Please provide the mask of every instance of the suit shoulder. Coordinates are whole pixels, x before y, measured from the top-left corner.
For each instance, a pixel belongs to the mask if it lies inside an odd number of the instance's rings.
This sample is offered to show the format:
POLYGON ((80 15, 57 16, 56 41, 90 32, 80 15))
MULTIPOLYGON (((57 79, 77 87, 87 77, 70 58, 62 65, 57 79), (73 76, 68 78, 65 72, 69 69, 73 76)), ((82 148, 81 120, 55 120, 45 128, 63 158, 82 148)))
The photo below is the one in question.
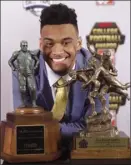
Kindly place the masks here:
POLYGON ((92 57, 92 56, 88 49, 82 48, 80 51, 82 55, 83 53, 84 58, 88 59, 87 60, 92 57))
POLYGON ((88 66, 88 60, 90 59, 91 55, 89 51, 87 49, 83 48, 81 49, 80 50, 77 55, 76 57, 77 61, 78 65, 79 63, 80 68, 84 68, 88 66))
POLYGON ((27 51, 33 55, 38 57, 40 53, 40 50, 38 49, 36 50, 29 50, 27 51))

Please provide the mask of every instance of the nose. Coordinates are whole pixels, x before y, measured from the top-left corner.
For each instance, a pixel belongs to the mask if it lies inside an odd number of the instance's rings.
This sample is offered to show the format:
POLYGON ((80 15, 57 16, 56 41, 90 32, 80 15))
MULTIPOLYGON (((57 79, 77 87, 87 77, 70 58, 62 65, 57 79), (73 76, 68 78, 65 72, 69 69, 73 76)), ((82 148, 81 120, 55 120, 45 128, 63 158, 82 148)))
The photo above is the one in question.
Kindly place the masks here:
POLYGON ((64 53, 64 51, 63 47, 60 43, 56 43, 52 48, 52 54, 55 55, 59 55, 64 53))

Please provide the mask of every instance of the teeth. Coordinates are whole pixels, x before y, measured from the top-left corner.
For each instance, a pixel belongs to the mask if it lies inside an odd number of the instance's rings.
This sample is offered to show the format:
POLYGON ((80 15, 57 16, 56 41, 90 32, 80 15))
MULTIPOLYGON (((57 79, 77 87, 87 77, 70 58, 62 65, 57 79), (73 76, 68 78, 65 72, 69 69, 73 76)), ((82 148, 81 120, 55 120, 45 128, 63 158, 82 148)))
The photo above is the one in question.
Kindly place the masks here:
POLYGON ((60 58, 62 59, 51 59, 55 62, 60 62, 66 59, 64 58, 60 58))

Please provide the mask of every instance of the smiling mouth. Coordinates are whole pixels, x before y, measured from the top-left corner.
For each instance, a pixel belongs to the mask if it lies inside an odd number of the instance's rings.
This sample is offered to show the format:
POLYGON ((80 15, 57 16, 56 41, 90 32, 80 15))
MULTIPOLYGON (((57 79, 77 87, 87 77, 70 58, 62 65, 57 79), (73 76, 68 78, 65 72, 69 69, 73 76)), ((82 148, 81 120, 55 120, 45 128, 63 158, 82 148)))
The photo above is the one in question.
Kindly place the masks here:
POLYGON ((57 58, 52 58, 52 61, 55 62, 62 62, 68 57, 63 57, 65 58, 59 58, 55 59, 57 58))

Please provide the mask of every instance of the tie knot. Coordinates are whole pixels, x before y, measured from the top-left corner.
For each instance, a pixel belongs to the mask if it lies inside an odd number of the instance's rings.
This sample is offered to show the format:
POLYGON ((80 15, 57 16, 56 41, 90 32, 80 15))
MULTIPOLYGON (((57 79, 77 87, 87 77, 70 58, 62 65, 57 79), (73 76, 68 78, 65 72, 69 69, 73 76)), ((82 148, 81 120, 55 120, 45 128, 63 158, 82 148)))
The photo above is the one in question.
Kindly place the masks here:
POLYGON ((65 82, 66 81, 62 78, 61 78, 57 81, 58 85, 63 85, 65 82))

